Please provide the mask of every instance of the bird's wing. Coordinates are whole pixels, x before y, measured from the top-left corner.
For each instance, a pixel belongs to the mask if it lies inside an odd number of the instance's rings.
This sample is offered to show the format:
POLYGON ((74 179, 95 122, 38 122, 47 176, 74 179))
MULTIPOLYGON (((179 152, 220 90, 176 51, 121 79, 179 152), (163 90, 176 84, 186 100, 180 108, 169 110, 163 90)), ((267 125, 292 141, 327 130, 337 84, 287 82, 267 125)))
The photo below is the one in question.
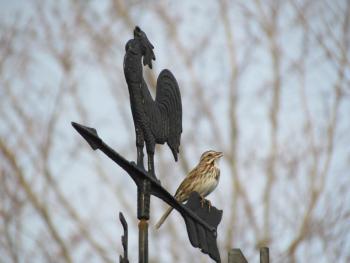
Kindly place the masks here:
POLYGON ((180 140, 182 131, 182 110, 181 97, 179 87, 177 82, 175 78, 169 70, 165 69, 159 74, 157 81, 156 98, 155 99, 164 115, 166 126, 168 130, 168 144, 172 151, 174 156, 175 160, 177 160, 177 154, 179 151, 180 140))
POLYGON ((175 194, 175 198, 180 202, 184 202, 187 201, 188 198, 190 193, 192 193, 194 189, 196 181, 195 178, 198 174, 198 172, 196 168, 190 171, 190 172, 186 177, 181 183, 178 188, 175 194))

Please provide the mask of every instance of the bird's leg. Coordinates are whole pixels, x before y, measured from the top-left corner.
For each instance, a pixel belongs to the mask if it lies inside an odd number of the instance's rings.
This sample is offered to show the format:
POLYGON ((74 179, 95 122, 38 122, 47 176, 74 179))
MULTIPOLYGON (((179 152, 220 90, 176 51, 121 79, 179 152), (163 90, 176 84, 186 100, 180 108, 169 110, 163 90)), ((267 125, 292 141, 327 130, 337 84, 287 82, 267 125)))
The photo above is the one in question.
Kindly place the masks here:
POLYGON ((211 208, 212 204, 211 206, 211 201, 207 199, 205 199, 205 197, 201 195, 200 194, 201 199, 200 204, 201 202, 201 207, 203 208, 205 203, 209 204, 208 205, 209 213, 211 208))
POLYGON ((204 196, 200 195, 201 201, 200 201, 202 209, 204 206, 205 200, 204 196))
POLYGON ((210 213, 211 208, 212 204, 211 206, 211 201, 207 199, 206 200, 207 204, 208 202, 208 209, 210 213))

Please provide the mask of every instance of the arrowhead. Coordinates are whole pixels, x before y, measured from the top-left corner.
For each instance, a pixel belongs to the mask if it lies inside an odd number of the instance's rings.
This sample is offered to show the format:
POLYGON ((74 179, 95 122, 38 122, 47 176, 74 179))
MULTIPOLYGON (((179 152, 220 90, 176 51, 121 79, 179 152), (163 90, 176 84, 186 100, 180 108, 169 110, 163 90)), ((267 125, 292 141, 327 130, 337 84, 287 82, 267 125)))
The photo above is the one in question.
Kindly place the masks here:
POLYGON ((85 126, 74 122, 71 122, 72 125, 76 130, 89 144, 92 148, 94 150, 98 149, 101 145, 102 144, 102 140, 98 135, 96 129, 85 126))

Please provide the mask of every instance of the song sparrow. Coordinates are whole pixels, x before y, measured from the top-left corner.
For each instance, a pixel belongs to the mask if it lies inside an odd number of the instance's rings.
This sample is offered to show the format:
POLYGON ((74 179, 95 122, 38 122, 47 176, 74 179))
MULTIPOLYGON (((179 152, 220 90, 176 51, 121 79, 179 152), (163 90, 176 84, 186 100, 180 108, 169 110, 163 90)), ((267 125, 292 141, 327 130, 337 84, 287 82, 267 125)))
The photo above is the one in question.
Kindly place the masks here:
MULTIPOLYGON (((195 191, 199 193, 203 200, 208 195, 215 189, 218 183, 220 175, 220 171, 217 162, 219 158, 223 156, 223 152, 218 152, 210 150, 203 153, 197 166, 192 170, 189 173, 179 186, 176 192, 174 197, 180 202, 184 202, 188 199, 190 194, 195 191)), ((173 208, 170 206, 155 226, 157 230, 164 222, 171 212, 173 208)))

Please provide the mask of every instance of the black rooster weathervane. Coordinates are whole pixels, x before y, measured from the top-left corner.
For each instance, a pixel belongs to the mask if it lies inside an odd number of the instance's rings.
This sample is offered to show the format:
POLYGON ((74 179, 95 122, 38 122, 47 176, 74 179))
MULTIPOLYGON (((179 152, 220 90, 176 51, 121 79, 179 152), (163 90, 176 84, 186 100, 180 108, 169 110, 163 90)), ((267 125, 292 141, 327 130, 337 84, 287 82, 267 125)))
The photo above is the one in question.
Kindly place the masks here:
POLYGON ((145 142, 148 158, 148 170, 151 175, 155 177, 154 164, 155 143, 162 144, 166 142, 170 148, 176 161, 178 157, 182 127, 182 109, 180 92, 177 81, 173 75, 169 70, 165 69, 160 73, 157 80, 155 101, 152 97, 142 74, 143 68, 141 63, 142 57, 144 66, 148 65, 152 70, 152 60, 156 60, 153 50, 153 46, 148 39, 145 33, 137 26, 134 31, 134 38, 128 41, 125 48, 126 52, 124 59, 124 72, 130 95, 130 103, 135 127, 137 152, 137 165, 143 168, 143 148, 145 142))
MULTIPOLYGON (((143 66, 147 65, 152 69, 152 62, 155 58, 152 46, 145 33, 137 26, 134 30, 134 37, 127 42, 125 49, 126 53, 124 59, 124 72, 130 95, 131 109, 135 127, 137 152, 137 164, 127 160, 105 143, 98 135, 96 129, 72 122, 73 126, 94 150, 99 149, 127 172, 137 185, 137 216, 139 220, 139 263, 148 263, 148 221, 150 217, 150 196, 153 195, 161 199, 176 210, 183 216, 190 241, 193 246, 198 248, 217 262, 221 262, 220 256, 217 246, 217 227, 222 218, 222 211, 202 203, 199 194, 195 192, 191 194, 186 204, 179 203, 167 190, 163 188, 155 175, 154 162, 155 144, 162 144, 167 143, 177 161, 182 130, 182 109, 180 92, 177 81, 171 72, 165 69, 160 73, 157 80, 155 101, 153 100, 143 76, 143 66), (143 149, 145 143, 148 156, 148 172, 144 169, 143 158, 143 149)), ((124 256, 119 258, 121 263, 128 262, 127 253, 127 224, 121 213, 120 217, 125 233, 122 239, 124 250, 124 256)))

